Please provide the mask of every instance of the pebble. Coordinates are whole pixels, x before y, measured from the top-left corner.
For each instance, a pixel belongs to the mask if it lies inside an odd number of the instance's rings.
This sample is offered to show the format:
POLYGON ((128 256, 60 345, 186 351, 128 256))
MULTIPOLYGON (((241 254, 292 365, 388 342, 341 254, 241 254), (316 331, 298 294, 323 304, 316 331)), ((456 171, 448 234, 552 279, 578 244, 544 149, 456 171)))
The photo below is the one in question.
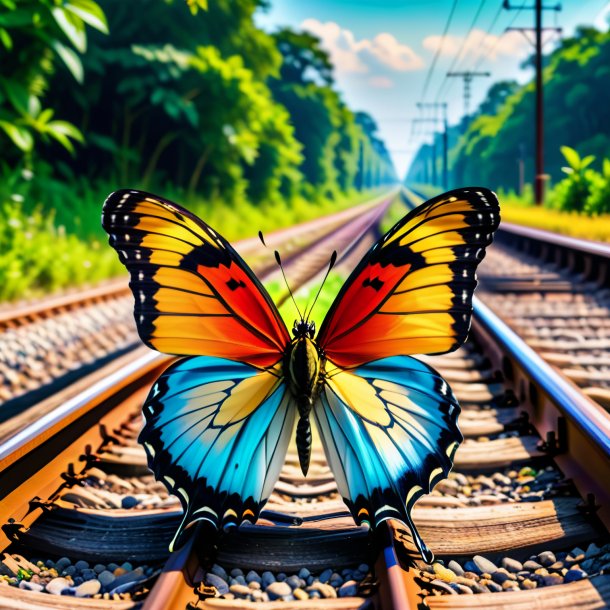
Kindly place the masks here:
POLYGON ((243 572, 242 570, 238 568, 233 568, 230 573, 231 577, 243 576, 243 572))
POLYGON ((273 583, 277 581, 274 575, 270 571, 266 571, 262 573, 262 583, 266 589, 267 587, 273 583))
POLYGON ((284 582, 272 582, 267 586, 266 591, 269 596, 270 600, 281 598, 285 596, 291 595, 292 590, 288 584, 284 582))
POLYGON ((22 580, 19 584, 19 588, 27 590, 35 591, 40 592, 44 590, 44 586, 38 583, 26 581, 27 580, 22 580))
POLYGON ((586 552, 585 553, 586 557, 589 558, 597 555, 601 553, 601 548, 597 545, 595 543, 591 543, 587 548, 586 552))
POLYGON ((106 566, 102 564, 96 564, 93 569, 98 575, 106 570, 106 566))
POLYGON ((126 496, 122 498, 121 503, 121 507, 124 509, 131 509, 133 508, 139 504, 139 500, 136 498, 132 496, 126 496))
POLYGON ((502 572, 497 571, 492 574, 492 577, 493 581, 500 585, 502 585, 505 581, 509 580, 509 576, 506 574, 502 572))
POLYGON ((467 575, 467 573, 471 573, 475 575, 479 575, 483 572, 478 567, 472 560, 468 560, 464 565, 464 569, 465 573, 464 575, 467 575))
POLYGON ((434 563, 433 566, 434 573, 438 576, 437 577, 446 582, 455 582, 457 575, 450 569, 445 567, 439 563, 434 563))
POLYGON ((494 563, 482 556, 476 555, 473 559, 474 563, 477 567, 482 573, 489 573, 491 574, 497 571, 497 567, 494 563))
POLYGON ((437 579, 436 579, 430 582, 430 584, 434 586, 435 588, 440 589, 450 594, 457 595, 458 593, 453 587, 441 580, 437 579))
POLYGON ((252 570, 245 576, 245 580, 247 583, 256 582, 260 584, 262 583, 262 580, 258 573, 252 570))
POLYGON ((551 586, 561 584, 564 582, 564 577, 558 574, 550 574, 543 577, 543 581, 545 586, 551 586))
POLYGON ((554 553, 550 551, 544 551, 538 555, 538 560, 541 565, 545 567, 551 566, 553 564, 557 561, 556 557, 554 553))
POLYGON ((524 570, 534 571, 541 568, 542 566, 538 563, 532 560, 527 560, 523 565, 524 570))
POLYGON ((358 584, 355 580, 351 580, 344 583, 339 589, 338 593, 339 597, 352 597, 357 595, 358 588, 358 584))
POLYGON ((333 573, 331 569, 327 569, 322 572, 319 577, 319 581, 322 583, 327 583, 330 579, 333 573))
POLYGON ((101 589, 101 584, 99 580, 89 580, 79 585, 73 590, 75 597, 79 597, 79 598, 92 596, 98 594, 101 589))
POLYGON ((499 584, 493 581, 486 581, 485 586, 492 592, 498 592, 502 591, 502 586, 499 584))
MULTIPOLYGON (((229 576, 226 572, 224 568, 215 563, 210 569, 210 572, 221 578, 226 582, 229 578, 229 576)), ((231 572, 231 576, 233 576, 233 572, 231 572)))
MULTIPOLYGON (((214 586, 220 595, 223 595, 229 592, 229 586, 227 582, 217 575, 210 572, 208 572, 205 577, 204 581, 206 585, 214 586)), ((102 576, 100 575, 100 581, 102 576)))
POLYGON ((90 567, 88 562, 83 560, 78 560, 74 565, 75 569, 80 572, 84 571, 90 567))
POLYGON ((114 574, 107 569, 98 575, 98 579, 101 583, 103 587, 107 588, 113 583, 116 578, 114 574))
POLYGON ((517 573, 523 570, 523 565, 518 561, 509 557, 505 557, 502 561, 502 566, 507 570, 512 573, 517 573))
POLYGON ((237 597, 243 598, 247 598, 252 592, 249 587, 242 585, 236 584, 229 587, 229 592, 234 594, 237 597))
POLYGON ((303 584, 300 578, 296 575, 292 575, 292 576, 287 577, 284 582, 289 585, 292 589, 300 588, 303 584))
POLYGON ((309 587, 308 586, 308 590, 315 591, 319 592, 323 598, 337 598, 337 593, 334 587, 327 583, 318 582, 314 582, 314 584, 309 587))
POLYGON ((62 577, 58 577, 53 579, 47 583, 46 588, 45 586, 46 591, 54 595, 61 595, 62 591, 66 589, 70 588, 71 584, 68 580, 62 577))
POLYGON ((586 574, 582 570, 576 569, 570 569, 565 573, 564 578, 564 582, 568 583, 580 580, 586 577, 586 574))
POLYGON ((459 577, 463 577, 464 575, 464 571, 461 566, 457 561, 453 560, 451 560, 448 564, 448 568, 452 571, 459 577))
POLYGON ((525 589, 534 589, 538 586, 536 582, 526 578, 522 581, 521 586, 525 589))
POLYGON ((252 590, 260 590, 261 588, 261 583, 258 582, 253 580, 248 583, 248 587, 252 590))
POLYGON ((295 598, 302 601, 307 600, 309 597, 308 593, 302 589, 300 588, 296 588, 292 593, 295 598))
POLYGON ((58 571, 64 570, 64 569, 70 565, 71 565, 71 561, 70 559, 66 557, 62 557, 56 562, 55 567, 58 571))
POLYGON ((451 583, 451 587, 455 589, 458 593, 465 594, 473 594, 473 590, 469 587, 465 585, 458 583, 451 583))
POLYGON ((306 580, 311 574, 309 570, 306 568, 301 568, 301 569, 298 573, 299 578, 306 580))

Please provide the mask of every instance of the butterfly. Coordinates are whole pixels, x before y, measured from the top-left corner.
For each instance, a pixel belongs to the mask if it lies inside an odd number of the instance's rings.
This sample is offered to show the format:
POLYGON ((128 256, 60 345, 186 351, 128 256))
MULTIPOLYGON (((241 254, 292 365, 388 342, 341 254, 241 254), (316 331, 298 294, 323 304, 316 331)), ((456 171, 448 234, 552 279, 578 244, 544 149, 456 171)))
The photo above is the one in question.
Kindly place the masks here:
POLYGON ((132 189, 113 192, 104 203, 102 224, 131 277, 137 328, 142 341, 154 350, 185 357, 172 364, 154 384, 143 406, 145 422, 139 438, 147 453, 149 468, 181 502, 185 514, 169 550, 182 543, 191 524, 204 520, 218 529, 229 529, 257 519, 278 478, 296 424, 296 442, 302 471, 307 473, 311 448, 311 420, 315 422, 338 488, 356 523, 374 528, 387 519, 398 519, 410 528, 416 548, 428 563, 434 558, 417 531, 409 513, 417 499, 447 475, 462 437, 457 424, 460 407, 448 384, 433 368, 411 356, 415 354, 442 354, 456 349, 465 341, 470 324, 477 269, 500 221, 496 194, 482 187, 456 189, 432 199, 412 210, 373 245, 345 282, 317 333, 313 321, 297 319, 290 334, 267 291, 228 241, 188 210, 161 197, 132 189))

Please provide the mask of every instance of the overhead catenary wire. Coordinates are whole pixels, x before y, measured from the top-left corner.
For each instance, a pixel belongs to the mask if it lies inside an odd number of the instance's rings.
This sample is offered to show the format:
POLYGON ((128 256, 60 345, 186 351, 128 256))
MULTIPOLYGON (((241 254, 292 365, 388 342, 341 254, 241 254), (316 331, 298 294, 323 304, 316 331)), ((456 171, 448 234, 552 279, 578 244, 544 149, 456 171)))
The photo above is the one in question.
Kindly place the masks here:
MULTIPOLYGON (((505 32, 499 34, 493 46, 486 53, 481 55, 476 63, 473 68, 473 70, 477 70, 482 64, 485 60, 490 58, 498 47, 500 43, 505 32)), ((518 7, 517 6, 512 18, 506 27, 505 30, 511 27, 514 23, 522 11, 526 6, 522 5, 518 7)))
MULTIPOLYGON (((492 32, 503 10, 503 5, 499 4, 498 10, 496 12, 490 24, 486 29, 488 36, 492 32)), ((446 88, 444 92, 445 99, 446 99, 453 85, 454 80, 446 77, 443 83, 446 84, 446 88)), ((453 66, 448 72, 454 71, 456 69, 460 66, 453 66)), ((477 63, 472 69, 473 72, 477 70, 479 64, 477 63)), ((440 94, 436 97, 440 99, 440 94)), ((498 40, 501 35, 500 33, 498 40)))
MULTIPOLYGON (((479 18, 487 0, 481 0, 472 20, 466 35, 463 40, 459 50, 456 54, 447 72, 453 72, 458 62, 462 60, 465 54, 468 41, 471 34, 479 18)), ((448 83, 449 82, 454 82, 447 79, 444 79, 441 83, 434 102, 439 102, 443 90, 448 83)))
POLYGON ((435 54, 428 70, 424 84, 421 97, 421 102, 425 101, 426 96, 430 83, 433 74, 438 60, 442 51, 446 38, 449 29, 459 0, 454 0, 443 32, 441 38, 440 43, 436 50, 435 54))

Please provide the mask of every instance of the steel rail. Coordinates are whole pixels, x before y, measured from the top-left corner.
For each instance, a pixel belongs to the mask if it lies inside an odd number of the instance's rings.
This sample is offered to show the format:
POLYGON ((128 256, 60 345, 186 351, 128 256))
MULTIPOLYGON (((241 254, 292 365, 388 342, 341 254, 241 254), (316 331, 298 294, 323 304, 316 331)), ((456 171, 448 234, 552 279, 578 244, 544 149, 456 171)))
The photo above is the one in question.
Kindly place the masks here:
POLYGON ((601 242, 568 236, 542 229, 502 221, 499 231, 526 238, 532 240, 554 245, 565 249, 596 256, 597 257, 610 258, 610 243, 601 242))

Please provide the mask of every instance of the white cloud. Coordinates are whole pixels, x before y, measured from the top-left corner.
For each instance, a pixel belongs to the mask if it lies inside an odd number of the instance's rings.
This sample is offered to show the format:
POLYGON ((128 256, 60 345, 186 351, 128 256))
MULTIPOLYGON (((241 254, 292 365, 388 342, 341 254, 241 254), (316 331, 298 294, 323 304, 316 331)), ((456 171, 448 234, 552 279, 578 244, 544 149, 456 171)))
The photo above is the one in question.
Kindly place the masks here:
MULTIPOLYGON (((493 61, 506 57, 522 57, 526 51, 531 46, 522 33, 516 31, 508 32, 500 36, 493 35, 479 29, 474 29, 467 38, 450 35, 446 36, 441 51, 441 56, 454 56, 459 53, 461 59, 467 58, 474 59, 484 56, 493 61)), ((441 43, 442 38, 439 34, 426 37, 423 41, 423 47, 432 52, 436 52, 441 43)))
POLYGON ((385 89, 394 87, 394 82, 389 78, 385 76, 373 76, 367 81, 371 86, 377 88, 385 89))
MULTIPOLYGON (((311 18, 302 22, 301 27, 320 38, 324 49, 328 51, 337 73, 366 73, 383 71, 402 72, 416 70, 423 67, 423 61, 411 48, 397 41, 393 35, 388 33, 379 33, 374 38, 357 40, 350 30, 344 29, 334 22, 327 22, 323 23, 315 19, 311 18)), ((392 86, 392 81, 386 79, 373 86, 384 87, 392 86)))

